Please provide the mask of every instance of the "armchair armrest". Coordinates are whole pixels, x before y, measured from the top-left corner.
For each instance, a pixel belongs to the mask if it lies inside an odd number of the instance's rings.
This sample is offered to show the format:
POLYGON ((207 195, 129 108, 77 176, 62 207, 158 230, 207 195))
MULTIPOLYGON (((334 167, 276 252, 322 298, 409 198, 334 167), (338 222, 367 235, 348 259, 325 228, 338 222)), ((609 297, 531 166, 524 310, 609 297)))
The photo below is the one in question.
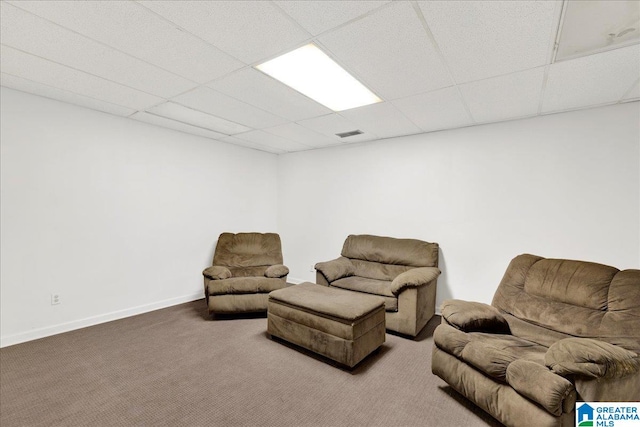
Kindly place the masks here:
POLYGON ((403 289, 411 287, 417 287, 425 285, 434 280, 442 273, 437 267, 420 267, 418 268, 414 268, 398 275, 391 283, 391 292, 397 296, 403 289))
POLYGON ((443 318, 450 324, 458 329, 467 332, 485 332, 505 334, 510 333, 510 329, 506 320, 495 307, 483 303, 458 300, 446 300, 441 307, 441 313, 443 318))
POLYGON ((549 412, 559 417, 563 412, 568 413, 574 409, 577 396, 575 389, 572 383, 561 376, 555 374, 545 367, 532 361, 522 359, 518 359, 510 363, 506 370, 506 382, 520 394, 541 405, 549 412))
POLYGON ((207 278, 213 280, 219 280, 226 279, 232 277, 232 274, 228 268, 223 266, 212 266, 207 268, 203 271, 203 275, 207 278))
POLYGON ((341 257, 327 262, 322 262, 315 264, 315 269, 322 273, 329 283, 336 280, 354 275, 355 271, 355 267, 349 259, 345 257, 341 257))
POLYGON ((550 346, 545 356, 545 364, 555 373, 562 376, 577 375, 595 378, 619 378, 640 371, 640 359, 636 353, 606 342, 587 338, 567 338, 558 341, 550 346))
POLYGON ((281 264, 275 264, 277 265, 272 265, 267 268, 265 272, 265 276, 269 278, 281 278, 289 274, 289 268, 281 264))

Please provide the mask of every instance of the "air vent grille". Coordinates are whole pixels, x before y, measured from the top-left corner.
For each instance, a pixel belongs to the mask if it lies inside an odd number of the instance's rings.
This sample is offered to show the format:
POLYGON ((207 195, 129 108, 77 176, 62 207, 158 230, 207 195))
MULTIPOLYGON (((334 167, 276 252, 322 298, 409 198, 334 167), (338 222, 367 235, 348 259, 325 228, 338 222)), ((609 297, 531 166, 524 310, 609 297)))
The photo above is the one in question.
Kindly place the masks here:
POLYGON ((343 138, 349 137, 362 134, 363 132, 360 130, 355 130, 351 131, 339 133, 336 134, 338 137, 343 138))

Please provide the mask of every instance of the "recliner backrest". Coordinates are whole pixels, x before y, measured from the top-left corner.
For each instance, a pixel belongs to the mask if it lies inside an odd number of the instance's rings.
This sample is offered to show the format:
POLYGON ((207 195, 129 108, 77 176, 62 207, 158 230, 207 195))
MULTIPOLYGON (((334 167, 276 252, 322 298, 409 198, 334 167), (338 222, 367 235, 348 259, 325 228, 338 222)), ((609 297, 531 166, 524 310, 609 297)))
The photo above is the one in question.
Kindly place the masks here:
POLYGON ((275 265, 283 263, 280 235, 273 233, 222 233, 219 237, 213 260, 213 265, 232 267, 251 267, 275 265))
POLYGON ((634 351, 640 351, 640 270, 627 270, 621 271, 613 267, 589 262, 557 259, 548 259, 526 254, 517 257, 512 260, 494 296, 492 304, 503 311, 540 328, 540 335, 550 330, 572 336, 598 339, 622 346, 634 351))
POLYGON ((344 243, 341 255, 351 260, 355 267, 355 275, 380 280, 392 280, 398 275, 412 268, 421 267, 438 267, 438 252, 439 248, 437 243, 431 243, 415 239, 405 239, 368 235, 349 235, 344 243))

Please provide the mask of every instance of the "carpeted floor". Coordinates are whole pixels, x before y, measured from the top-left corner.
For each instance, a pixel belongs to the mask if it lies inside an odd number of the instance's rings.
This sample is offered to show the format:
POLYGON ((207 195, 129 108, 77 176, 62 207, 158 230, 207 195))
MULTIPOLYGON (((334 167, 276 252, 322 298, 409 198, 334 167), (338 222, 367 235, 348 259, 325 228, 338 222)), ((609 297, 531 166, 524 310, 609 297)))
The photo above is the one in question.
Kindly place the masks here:
POLYGON ((465 400, 430 372, 432 333, 439 320, 436 316, 415 341, 387 333, 385 345, 351 371, 341 369, 303 350, 270 339, 266 334, 265 316, 215 320, 207 319, 204 301, 200 300, 153 312, 0 349, 0 423, 1 427, 20 426, 424 426, 499 426, 497 422, 465 400))

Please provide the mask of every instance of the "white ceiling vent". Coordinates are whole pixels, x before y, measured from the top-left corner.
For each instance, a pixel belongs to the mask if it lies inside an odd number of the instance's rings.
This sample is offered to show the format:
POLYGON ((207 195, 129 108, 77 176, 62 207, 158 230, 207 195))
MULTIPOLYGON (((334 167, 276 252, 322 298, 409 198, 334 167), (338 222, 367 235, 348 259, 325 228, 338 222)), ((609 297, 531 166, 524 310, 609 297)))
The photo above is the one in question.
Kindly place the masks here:
POLYGON ((364 133, 360 130, 355 130, 351 131, 339 133, 338 133, 335 135, 341 138, 345 138, 362 134, 364 133))

